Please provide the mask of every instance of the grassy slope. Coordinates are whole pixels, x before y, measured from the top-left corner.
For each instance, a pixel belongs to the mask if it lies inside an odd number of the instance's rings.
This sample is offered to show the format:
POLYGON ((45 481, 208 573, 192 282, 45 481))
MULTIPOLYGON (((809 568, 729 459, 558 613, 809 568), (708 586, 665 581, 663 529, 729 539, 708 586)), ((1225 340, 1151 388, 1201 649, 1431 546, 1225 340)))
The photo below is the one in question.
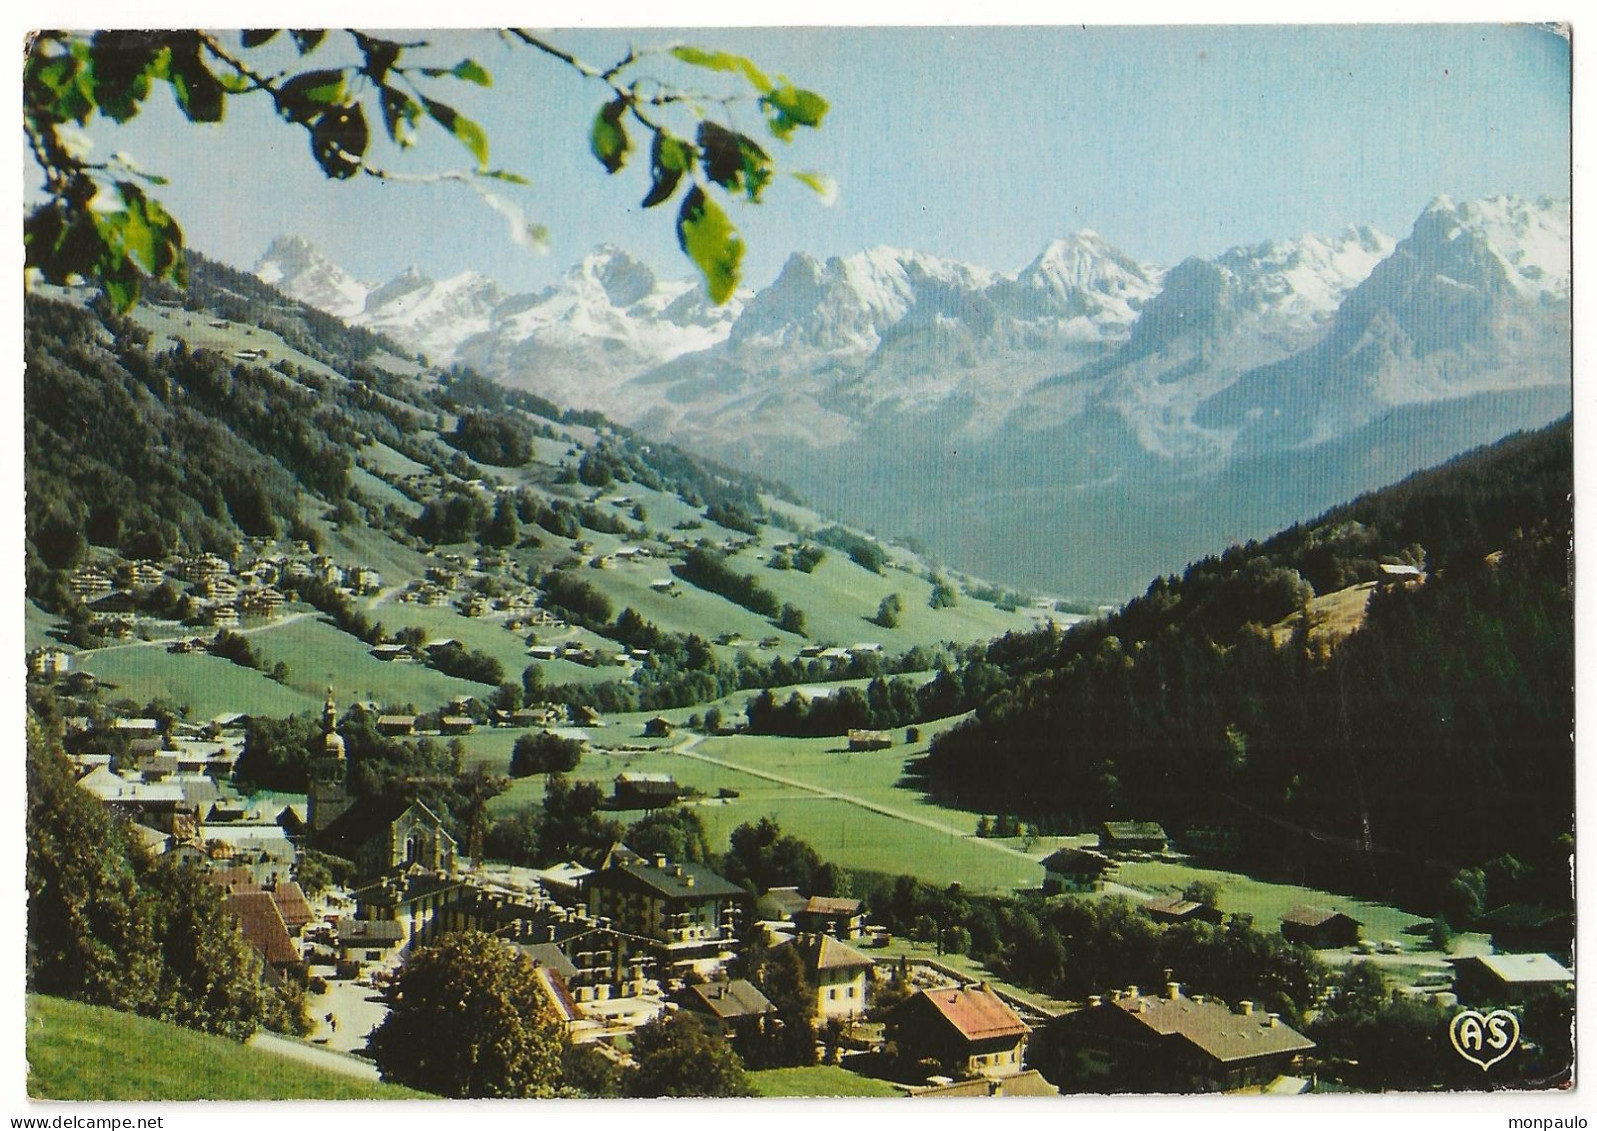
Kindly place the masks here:
POLYGON ((30 994, 27 1001, 26 1048, 29 1066, 28 1091, 36 1099, 105 1101, 260 1100, 305 1099, 336 1100, 392 1100, 430 1097, 406 1088, 349 1077, 168 1024, 65 1000, 30 994))
POLYGON ((791 1097, 895 1097, 903 1095, 902 1091, 883 1081, 857 1075, 839 1067, 819 1065, 809 1067, 762 1070, 748 1073, 757 1095, 768 1098, 791 1097))

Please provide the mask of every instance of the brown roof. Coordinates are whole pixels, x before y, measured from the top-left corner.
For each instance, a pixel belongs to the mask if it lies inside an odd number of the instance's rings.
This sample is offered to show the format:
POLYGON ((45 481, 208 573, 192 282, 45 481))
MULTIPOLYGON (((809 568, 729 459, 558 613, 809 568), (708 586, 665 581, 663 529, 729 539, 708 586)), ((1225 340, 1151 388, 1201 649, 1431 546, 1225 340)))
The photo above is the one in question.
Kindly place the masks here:
POLYGON ((1014 1097, 1018 1096, 1041 1097, 1057 1097, 1060 1093, 1058 1088, 1051 1084, 1034 1068, 1011 1076, 992 1078, 979 1077, 946 1085, 914 1089, 909 1092, 910 1097, 929 1098, 1014 1097))
POLYGON ((316 921, 317 917, 303 891, 295 881, 278 882, 272 893, 285 924, 291 931, 316 921))
POLYGON ((822 936, 800 939, 794 944, 803 958, 807 967, 812 970, 844 969, 875 966, 875 961, 854 948, 830 936, 822 936))
POLYGON ((1281 918, 1283 922, 1312 927, 1319 926, 1339 917, 1347 918, 1356 923, 1360 922, 1342 913, 1326 909, 1303 906, 1298 906, 1281 918))
POLYGON ((708 983, 689 987, 684 996, 684 1002, 688 1007, 709 1013, 722 1020, 729 1020, 775 1013, 777 1007, 756 987, 746 980, 738 979, 727 982, 708 983))
POLYGON ((949 988, 921 991, 918 996, 924 997, 950 1025, 969 1041, 1024 1035, 1031 1030, 989 987, 982 985, 973 987, 949 988))
POLYGON ((1151 914, 1160 914, 1175 917, 1183 917, 1190 916, 1207 908, 1207 904, 1200 902, 1171 897, 1157 897, 1144 901, 1141 905, 1142 910, 1151 914))
POLYGON ((248 942, 260 951, 270 965, 276 966, 298 962, 301 958, 294 946, 272 894, 260 891, 234 893, 227 897, 226 909, 237 918, 241 931, 248 942))
POLYGON ((212 869, 204 873, 204 878, 229 893, 256 892, 261 890, 260 885, 254 881, 253 874, 248 867, 230 867, 228 868, 212 869))
POLYGON ((855 915, 861 912, 862 906, 861 900, 835 897, 811 896, 801 910, 807 913, 825 915, 855 915))
POLYGON ((1198 1002, 1182 995, 1174 998, 1141 995, 1125 997, 1107 1004, 1104 1008, 1118 1008, 1160 1035, 1174 1035, 1190 1043, 1216 1061, 1225 1062, 1247 1060, 1260 1056, 1314 1049, 1314 1042, 1278 1020, 1273 1023, 1270 1015, 1258 1012, 1247 1014, 1236 1012, 1223 1003, 1212 1001, 1198 1002))

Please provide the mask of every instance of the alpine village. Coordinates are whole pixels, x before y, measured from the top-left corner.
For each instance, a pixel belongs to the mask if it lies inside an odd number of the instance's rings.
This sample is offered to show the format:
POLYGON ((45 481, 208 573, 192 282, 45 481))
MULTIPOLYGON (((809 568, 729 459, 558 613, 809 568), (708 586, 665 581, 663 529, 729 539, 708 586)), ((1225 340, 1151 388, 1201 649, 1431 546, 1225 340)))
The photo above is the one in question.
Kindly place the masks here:
MULTIPOLYGON (((774 1096, 1029 1097, 1165 1092, 1247 1095, 1565 1087, 1573 1067, 1574 650, 1570 380, 1522 311, 1490 340, 1391 347, 1392 365, 1451 350, 1463 367, 1495 347, 1523 384, 1382 414, 1420 434, 1448 411, 1474 422, 1410 467, 1229 544, 1210 544, 1126 587, 1036 580, 1144 527, 1052 530, 1048 511, 1006 510, 1016 568, 982 570, 776 472, 801 461, 698 442, 689 418, 673 443, 612 391, 613 414, 514 371, 541 346, 438 364, 396 323, 376 328, 313 303, 309 245, 279 240, 270 263, 246 272, 189 250, 181 283, 151 278, 125 307, 95 285, 33 285, 25 299, 27 1047, 30 1095, 47 1099, 774 1096), (1488 1075, 1449 1044, 1454 1014, 1503 1008, 1518 1020, 1518 1047, 1488 1075)), ((1360 311, 1398 332, 1435 278, 1476 280, 1479 321, 1515 301, 1568 328, 1568 287, 1501 251, 1474 275, 1433 263, 1503 237, 1502 217, 1568 226, 1568 202, 1437 202, 1402 243, 1363 235, 1369 278, 1345 283, 1302 353, 1340 349, 1360 311)), ((931 426, 876 406, 825 467, 835 483, 853 458, 878 507, 923 489, 887 474, 931 426)), ((607 248, 571 272, 570 291, 639 317, 654 285, 607 248)), ((1199 318, 1155 320, 1187 265, 1151 279, 1133 335, 1195 330, 1199 318)), ((1348 431, 1324 466, 1384 468, 1369 432, 1348 431)), ((1253 479, 1286 482, 1302 446, 1256 457, 1253 479)), ((1115 352, 1070 378, 1109 404, 1115 352)), ((977 523, 999 493, 948 498, 977 523)), ((1213 478, 1178 508, 1218 505, 1225 479, 1213 478)), ((932 267, 897 268, 930 305, 932 267)))

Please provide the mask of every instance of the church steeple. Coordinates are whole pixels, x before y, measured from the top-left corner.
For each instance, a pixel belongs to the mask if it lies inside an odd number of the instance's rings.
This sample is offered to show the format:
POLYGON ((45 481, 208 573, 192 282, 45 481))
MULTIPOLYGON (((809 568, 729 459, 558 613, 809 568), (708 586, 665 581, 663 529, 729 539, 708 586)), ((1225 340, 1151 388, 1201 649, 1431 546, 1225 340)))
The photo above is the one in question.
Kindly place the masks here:
POLYGON ((338 715, 332 688, 329 687, 323 713, 323 735, 312 745, 307 820, 310 835, 314 839, 348 809, 353 804, 347 789, 347 768, 344 739, 337 731, 338 715))

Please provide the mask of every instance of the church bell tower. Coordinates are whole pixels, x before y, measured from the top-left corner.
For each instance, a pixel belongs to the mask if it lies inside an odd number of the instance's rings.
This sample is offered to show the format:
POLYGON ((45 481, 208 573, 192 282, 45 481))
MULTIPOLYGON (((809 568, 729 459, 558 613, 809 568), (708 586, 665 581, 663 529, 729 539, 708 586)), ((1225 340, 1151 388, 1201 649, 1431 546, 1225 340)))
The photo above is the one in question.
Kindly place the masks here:
POLYGON ((307 820, 312 841, 351 807, 352 802, 347 789, 347 766, 344 740, 337 732, 337 710, 330 687, 324 708, 323 733, 312 745, 307 820))

